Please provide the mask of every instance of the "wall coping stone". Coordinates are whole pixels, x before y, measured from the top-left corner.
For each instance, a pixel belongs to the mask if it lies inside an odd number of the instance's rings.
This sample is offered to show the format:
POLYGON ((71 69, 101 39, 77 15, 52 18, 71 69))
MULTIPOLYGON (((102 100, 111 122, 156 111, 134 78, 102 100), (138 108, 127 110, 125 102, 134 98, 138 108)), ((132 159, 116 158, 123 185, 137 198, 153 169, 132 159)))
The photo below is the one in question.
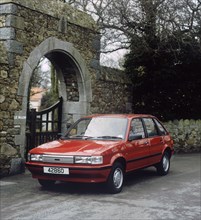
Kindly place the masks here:
POLYGON ((119 69, 112 68, 104 66, 101 66, 100 69, 101 69, 101 73, 99 79, 100 80, 106 81, 108 82, 112 82, 116 83, 116 82, 124 84, 131 84, 132 86, 132 83, 128 76, 125 73, 125 72, 119 69))
MULTIPOLYGON (((79 26, 87 28, 92 30, 96 30, 97 26, 95 22, 91 16, 79 10, 74 8, 68 4, 67 3, 63 3, 59 1, 51 0, 44 0, 40 1, 36 0, 0 0, 0 4, 7 4, 11 3, 23 6, 35 11, 41 12, 44 14, 50 15, 50 16, 59 18, 61 17, 65 17, 69 23, 72 23, 79 26)), ((10 7, 6 10, 11 11, 10 7)))

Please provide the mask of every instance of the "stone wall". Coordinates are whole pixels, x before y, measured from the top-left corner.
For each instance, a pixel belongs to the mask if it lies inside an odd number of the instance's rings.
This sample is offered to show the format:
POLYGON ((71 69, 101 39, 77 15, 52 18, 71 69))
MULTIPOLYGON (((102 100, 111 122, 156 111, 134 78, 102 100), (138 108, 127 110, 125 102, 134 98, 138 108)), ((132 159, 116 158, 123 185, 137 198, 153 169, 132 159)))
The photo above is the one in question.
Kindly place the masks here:
POLYGON ((175 153, 176 152, 183 152, 187 153, 194 152, 201 152, 201 120, 189 120, 185 119, 187 120, 177 120, 171 121, 164 123, 165 127, 167 128, 174 140, 175 153))
POLYGON ((101 67, 99 76, 95 83, 92 85, 93 89, 93 93, 91 107, 91 113, 100 113, 104 114, 115 113, 131 113, 132 111, 132 88, 131 90, 132 85, 128 78, 123 71, 106 67, 101 67))

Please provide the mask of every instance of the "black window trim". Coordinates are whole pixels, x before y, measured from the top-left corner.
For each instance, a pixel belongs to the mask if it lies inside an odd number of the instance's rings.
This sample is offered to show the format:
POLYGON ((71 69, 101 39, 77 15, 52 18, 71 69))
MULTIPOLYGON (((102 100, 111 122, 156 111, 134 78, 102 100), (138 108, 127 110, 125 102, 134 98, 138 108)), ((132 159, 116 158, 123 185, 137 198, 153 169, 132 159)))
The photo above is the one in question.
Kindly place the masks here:
POLYGON ((143 117, 142 120, 144 128, 146 132, 146 138, 150 138, 160 136, 162 136, 159 131, 158 127, 154 120, 156 118, 148 117, 143 117), (157 135, 151 136, 149 136, 147 130, 144 119, 151 119, 152 120, 157 131, 157 135))
POLYGON ((130 130, 132 122, 135 119, 140 119, 140 120, 142 123, 143 128, 145 136, 145 137, 141 139, 156 137, 159 136, 163 136, 168 135, 168 132, 161 122, 156 118, 155 117, 151 117, 147 116, 148 117, 140 117, 132 118, 130 125, 129 131, 130 130), (157 131, 157 135, 153 136, 149 136, 147 130, 144 120, 145 119, 151 119, 153 122, 155 126, 157 131), (156 121, 162 126, 165 131, 165 134, 162 134, 159 129, 157 124, 156 121))

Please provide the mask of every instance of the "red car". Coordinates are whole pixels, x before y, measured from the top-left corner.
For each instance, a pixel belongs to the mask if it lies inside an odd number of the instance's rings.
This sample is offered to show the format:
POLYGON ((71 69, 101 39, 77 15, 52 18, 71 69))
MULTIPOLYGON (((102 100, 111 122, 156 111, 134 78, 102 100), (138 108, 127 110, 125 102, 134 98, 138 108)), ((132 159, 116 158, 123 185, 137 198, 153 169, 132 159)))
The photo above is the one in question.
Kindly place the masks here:
POLYGON ((150 166, 155 166, 159 175, 166 175, 170 167, 170 159, 173 153, 173 141, 169 134, 156 117, 149 115, 124 114, 120 115, 110 114, 112 115, 93 115, 82 118, 70 127, 65 135, 58 140, 46 143, 31 150, 28 155, 28 162, 25 164, 32 174, 33 178, 37 178, 40 184, 45 187, 52 185, 57 181, 97 183, 101 182, 105 182, 108 188, 111 193, 118 193, 122 190, 124 179, 124 174, 131 171, 150 166))

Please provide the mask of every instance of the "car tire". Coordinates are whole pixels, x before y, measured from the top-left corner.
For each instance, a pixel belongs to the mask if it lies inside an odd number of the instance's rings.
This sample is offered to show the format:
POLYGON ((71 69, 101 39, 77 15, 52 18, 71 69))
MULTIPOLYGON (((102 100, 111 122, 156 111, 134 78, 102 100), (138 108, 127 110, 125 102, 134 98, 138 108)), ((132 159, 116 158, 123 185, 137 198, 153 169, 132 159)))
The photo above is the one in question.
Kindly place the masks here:
POLYGON ((162 157, 161 161, 156 165, 157 173, 160 175, 164 175, 168 174, 170 167, 170 155, 166 152, 165 152, 162 157))
POLYGON ((50 180, 38 179, 38 183, 39 182, 41 186, 46 188, 54 186, 54 185, 56 181, 54 180, 50 180))
POLYGON ((110 174, 107 181, 107 188, 109 192, 110 193, 115 194, 121 192, 123 187, 124 177, 124 170, 122 164, 118 162, 116 162, 112 167, 110 174))

